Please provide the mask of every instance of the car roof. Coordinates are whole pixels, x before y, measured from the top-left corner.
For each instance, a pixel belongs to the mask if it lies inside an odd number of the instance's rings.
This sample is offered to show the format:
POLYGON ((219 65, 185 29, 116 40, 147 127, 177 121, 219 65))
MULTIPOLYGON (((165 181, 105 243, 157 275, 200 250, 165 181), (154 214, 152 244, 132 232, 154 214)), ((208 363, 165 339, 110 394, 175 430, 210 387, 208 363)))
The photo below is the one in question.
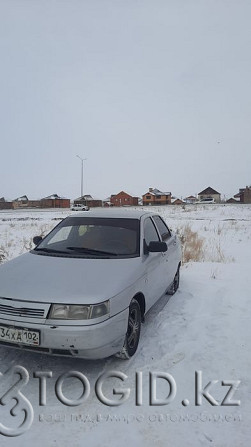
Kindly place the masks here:
POLYGON ((126 208, 125 209, 121 208, 105 208, 103 209, 94 209, 90 210, 87 212, 79 212, 76 216, 74 213, 75 218, 82 217, 92 217, 113 218, 120 218, 137 219, 141 219, 141 217, 149 215, 149 216, 156 215, 156 213, 146 211, 142 209, 138 210, 134 209, 133 210, 126 208))

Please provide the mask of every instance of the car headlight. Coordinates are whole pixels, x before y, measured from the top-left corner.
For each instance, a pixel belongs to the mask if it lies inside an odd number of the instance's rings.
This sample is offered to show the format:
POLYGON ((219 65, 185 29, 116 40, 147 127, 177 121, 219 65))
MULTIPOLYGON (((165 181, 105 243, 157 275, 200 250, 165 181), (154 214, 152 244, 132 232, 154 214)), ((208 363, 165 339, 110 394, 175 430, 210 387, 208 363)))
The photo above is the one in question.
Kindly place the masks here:
POLYGON ((100 304, 92 305, 74 305, 56 304, 52 305, 48 318, 51 319, 78 320, 83 320, 99 318, 108 314, 109 314, 110 308, 109 304, 109 300, 100 304))

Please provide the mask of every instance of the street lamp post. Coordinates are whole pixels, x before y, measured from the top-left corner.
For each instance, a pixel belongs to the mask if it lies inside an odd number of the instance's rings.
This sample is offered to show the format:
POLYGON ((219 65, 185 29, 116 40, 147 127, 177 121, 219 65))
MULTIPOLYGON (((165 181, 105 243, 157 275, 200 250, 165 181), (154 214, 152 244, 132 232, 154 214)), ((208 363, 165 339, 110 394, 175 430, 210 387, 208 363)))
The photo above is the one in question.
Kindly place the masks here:
POLYGON ((84 158, 83 158, 78 155, 75 156, 78 157, 81 161, 81 197, 83 197, 83 174, 84 164, 83 162, 88 159, 84 158))

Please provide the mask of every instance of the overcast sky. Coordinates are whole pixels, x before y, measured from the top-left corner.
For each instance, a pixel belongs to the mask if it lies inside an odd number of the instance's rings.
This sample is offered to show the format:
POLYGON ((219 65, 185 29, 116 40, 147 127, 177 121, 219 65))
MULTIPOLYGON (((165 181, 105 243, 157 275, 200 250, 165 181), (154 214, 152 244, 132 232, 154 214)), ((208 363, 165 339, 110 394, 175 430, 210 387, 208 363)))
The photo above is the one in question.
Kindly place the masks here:
POLYGON ((104 198, 121 190, 140 196, 152 187, 171 192, 176 196, 194 195, 209 185, 229 197, 251 182, 251 0, 6 0, 0 1, 0 195, 10 199, 26 194, 30 198, 39 198, 55 193, 72 198, 80 196, 81 163, 76 154, 87 159, 84 166, 84 192, 99 198, 104 198))

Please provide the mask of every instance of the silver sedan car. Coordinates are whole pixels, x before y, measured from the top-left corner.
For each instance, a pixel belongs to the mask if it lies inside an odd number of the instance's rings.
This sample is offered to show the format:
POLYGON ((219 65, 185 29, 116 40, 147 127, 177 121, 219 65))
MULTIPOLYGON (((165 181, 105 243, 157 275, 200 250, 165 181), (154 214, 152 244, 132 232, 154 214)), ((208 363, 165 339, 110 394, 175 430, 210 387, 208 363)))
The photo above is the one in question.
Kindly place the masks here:
POLYGON ((179 276, 181 261, 181 250, 179 240, 159 215, 141 210, 121 210, 107 209, 81 213, 65 218, 45 238, 38 236, 33 239, 35 245, 34 249, 0 266, 0 343, 9 346, 57 355, 73 356, 91 359, 105 358, 114 354, 125 359, 134 355, 138 346, 141 327, 145 314, 164 293, 174 294, 179 286, 179 276))

